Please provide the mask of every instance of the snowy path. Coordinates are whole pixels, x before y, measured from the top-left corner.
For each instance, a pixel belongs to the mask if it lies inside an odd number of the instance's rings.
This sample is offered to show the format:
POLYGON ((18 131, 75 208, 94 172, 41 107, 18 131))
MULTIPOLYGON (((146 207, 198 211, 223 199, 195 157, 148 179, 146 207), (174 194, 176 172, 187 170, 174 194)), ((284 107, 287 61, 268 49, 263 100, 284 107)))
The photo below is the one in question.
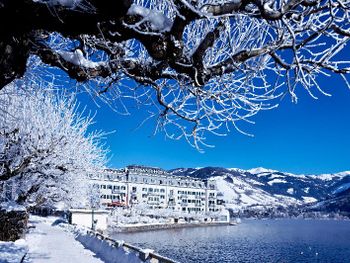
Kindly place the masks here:
POLYGON ((29 222, 35 226, 26 237, 27 242, 29 247, 29 251, 27 256, 25 262, 42 263, 71 263, 69 262, 78 263, 82 262, 87 263, 93 263, 102 262, 92 251, 85 249, 83 245, 74 239, 74 237, 70 232, 65 232, 62 228, 55 226, 51 226, 52 220, 32 216, 29 222))

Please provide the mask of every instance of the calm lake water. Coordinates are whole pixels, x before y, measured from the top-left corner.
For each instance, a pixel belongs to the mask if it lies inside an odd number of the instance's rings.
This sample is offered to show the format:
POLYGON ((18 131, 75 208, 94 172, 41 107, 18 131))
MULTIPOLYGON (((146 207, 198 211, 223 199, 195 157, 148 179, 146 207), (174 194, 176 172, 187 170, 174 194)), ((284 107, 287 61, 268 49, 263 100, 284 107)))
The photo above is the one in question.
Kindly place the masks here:
POLYGON ((244 220, 237 226, 223 226, 164 230, 136 233, 119 233, 112 236, 116 239, 123 240, 141 247, 154 249, 159 253, 184 263, 204 263, 233 262, 256 263, 273 262, 290 263, 308 262, 350 263, 350 221, 316 220, 302 220, 285 219, 281 220, 244 220))

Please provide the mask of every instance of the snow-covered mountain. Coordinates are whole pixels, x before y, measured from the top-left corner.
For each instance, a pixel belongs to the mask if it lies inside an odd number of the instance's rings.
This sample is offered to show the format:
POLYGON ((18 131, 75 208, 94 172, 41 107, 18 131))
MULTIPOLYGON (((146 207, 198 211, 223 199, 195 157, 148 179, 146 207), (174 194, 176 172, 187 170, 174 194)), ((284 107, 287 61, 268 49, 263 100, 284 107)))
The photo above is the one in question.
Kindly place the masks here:
POLYGON ((311 175, 295 174, 268 169, 262 167, 246 170, 235 168, 206 167, 204 168, 180 168, 171 170, 171 174, 182 176, 188 176, 211 180, 215 181, 219 192, 223 195, 227 207, 234 210, 239 209, 243 209, 261 206, 266 207, 282 207, 299 206, 311 203, 315 203, 333 198, 350 189, 350 171, 332 174, 311 175))

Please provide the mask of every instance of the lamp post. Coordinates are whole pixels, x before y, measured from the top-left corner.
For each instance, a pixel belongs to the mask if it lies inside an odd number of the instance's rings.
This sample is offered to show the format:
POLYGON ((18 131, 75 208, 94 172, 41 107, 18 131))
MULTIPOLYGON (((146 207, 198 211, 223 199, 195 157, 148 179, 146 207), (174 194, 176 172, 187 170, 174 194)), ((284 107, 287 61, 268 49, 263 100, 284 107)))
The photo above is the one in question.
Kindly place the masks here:
POLYGON ((92 214, 91 228, 94 232, 95 228, 94 219, 94 207, 93 206, 91 212, 92 210, 91 216, 92 214))

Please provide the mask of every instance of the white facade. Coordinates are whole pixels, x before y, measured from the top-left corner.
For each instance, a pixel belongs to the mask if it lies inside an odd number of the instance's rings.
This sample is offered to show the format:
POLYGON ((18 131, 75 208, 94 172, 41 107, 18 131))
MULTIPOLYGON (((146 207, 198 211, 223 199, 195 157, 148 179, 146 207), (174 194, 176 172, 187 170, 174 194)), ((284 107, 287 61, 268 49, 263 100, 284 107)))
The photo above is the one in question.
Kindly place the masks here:
POLYGON ((174 176, 161 169, 139 166, 129 166, 123 169, 107 169, 97 175, 92 176, 91 181, 95 187, 99 189, 101 205, 108 206, 121 206, 130 207, 139 204, 145 204, 150 208, 168 208, 176 211, 190 213, 195 213, 214 212, 219 211, 219 207, 217 203, 217 193, 215 185, 211 182, 189 177, 174 176))

